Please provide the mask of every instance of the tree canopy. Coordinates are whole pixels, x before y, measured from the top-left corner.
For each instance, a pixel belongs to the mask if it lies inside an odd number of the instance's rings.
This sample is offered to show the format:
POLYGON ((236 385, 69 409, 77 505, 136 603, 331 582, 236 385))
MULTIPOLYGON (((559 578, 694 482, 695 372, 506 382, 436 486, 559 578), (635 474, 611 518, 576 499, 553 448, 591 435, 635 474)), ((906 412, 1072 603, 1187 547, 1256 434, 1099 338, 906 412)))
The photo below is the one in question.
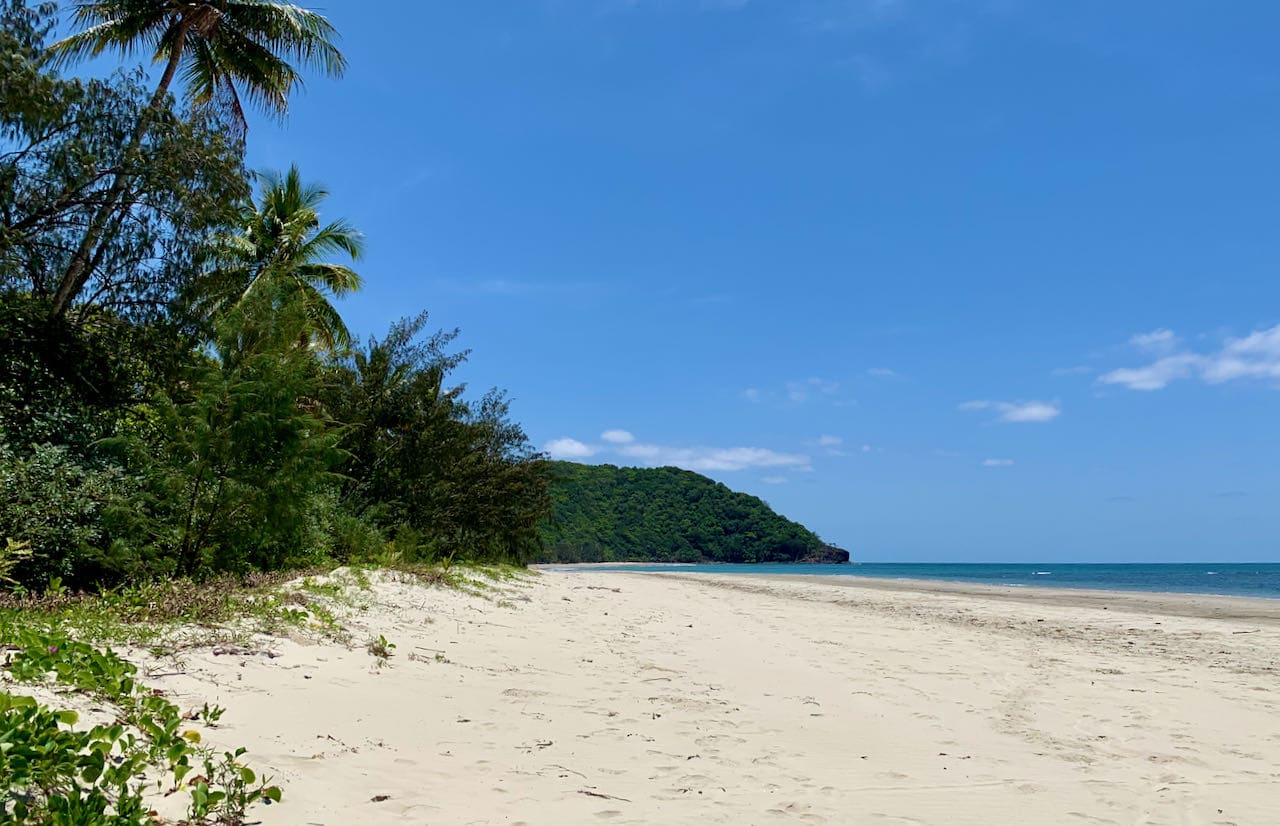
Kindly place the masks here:
POLYGON ((327 191, 297 170, 250 174, 244 167, 244 134, 206 99, 240 90, 279 110, 300 79, 286 58, 336 74, 343 66, 330 24, 315 13, 273 0, 106 0, 73 4, 81 31, 53 48, 56 57, 142 49, 168 69, 155 94, 144 89, 139 66, 96 80, 66 75, 67 61, 47 59, 56 5, 0 0, 0 491, 0 570, 21 589, 92 588, 164 576, 201 577, 347 561, 528 561, 539 546, 538 522, 549 512, 546 468, 497 389, 474 396, 450 378, 467 354, 451 350, 458 331, 427 332, 425 313, 393 324, 385 337, 362 342, 348 331, 337 301, 363 284, 353 267, 364 246, 356 227, 325 213, 327 191), (177 66, 195 107, 180 113, 167 89, 177 66))

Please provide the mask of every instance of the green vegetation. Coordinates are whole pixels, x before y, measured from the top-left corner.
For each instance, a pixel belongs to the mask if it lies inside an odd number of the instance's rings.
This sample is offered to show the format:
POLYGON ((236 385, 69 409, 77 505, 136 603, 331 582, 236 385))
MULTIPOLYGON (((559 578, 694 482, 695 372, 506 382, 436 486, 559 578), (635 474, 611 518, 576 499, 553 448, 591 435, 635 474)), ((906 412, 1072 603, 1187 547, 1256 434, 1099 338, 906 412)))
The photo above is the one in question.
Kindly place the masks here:
MULTIPOLYGON (((298 171, 250 173, 244 166, 246 104, 282 116, 305 68, 339 77, 346 66, 331 25, 322 15, 276 0, 100 0, 68 3, 73 34, 51 45, 58 3, 0 0, 0 655, 0 823, 117 826, 157 822, 142 793, 183 794, 189 823, 242 824, 250 807, 280 800, 280 793, 241 762, 242 749, 218 753, 202 746, 197 723, 213 726, 224 710, 208 706, 185 713, 138 682, 134 667, 101 646, 130 643, 168 654, 193 644, 249 645, 251 632, 290 628, 349 641, 337 615, 353 599, 347 587, 309 579, 289 590, 279 584, 320 565, 351 564, 353 584, 369 586, 360 563, 392 566, 412 577, 478 591, 499 574, 474 563, 523 565, 538 548, 537 524, 549 511, 546 469, 496 389, 473 400, 449 379, 466 355, 451 349, 458 331, 428 333, 425 313, 395 324, 385 338, 362 342, 352 336, 333 301, 361 288, 362 238, 354 226, 322 214, 326 192, 298 171), (142 66, 126 66, 102 79, 70 75, 74 61, 109 53, 154 59, 161 77, 149 88, 142 66), (38 699, 52 696, 106 714, 100 725, 38 699)), ((380 665, 390 661, 395 646, 380 635, 368 648, 380 665)))
POLYGON ((599 562, 622 561, 751 563, 761 562, 848 561, 848 554, 828 545, 808 529, 773 512, 766 503, 756 497, 731 491, 728 487, 696 473, 675 468, 638 469, 556 462, 552 464, 552 516, 542 527, 544 547, 540 562, 599 562))
POLYGON ((262 0, 176 3, 165 0, 111 0, 70 4, 76 32, 50 46, 57 4, 0 0, 0 490, 0 574, 21 591, 105 589, 167 577, 206 578, 365 560, 527 562, 538 548, 537 524, 549 510, 546 470, 498 390, 470 399, 449 378, 467 354, 452 349, 458 331, 430 333, 425 312, 393 325, 385 337, 361 342, 352 336, 333 301, 361 288, 362 235, 345 221, 322 215, 327 192, 298 171, 249 173, 244 167, 244 103, 282 114, 306 67, 340 76, 345 66, 332 26, 321 16, 289 4, 262 0), (144 88, 140 66, 97 80, 64 74, 75 60, 107 53, 151 56, 163 72, 155 88, 144 88))
POLYGON ((192 724, 198 718, 211 725, 224 711, 206 706, 189 714, 138 682, 136 668, 109 651, 104 652, 46 629, 5 627, 9 650, 4 667, 14 683, 44 686, 50 683, 110 707, 111 713, 100 725, 76 728, 80 716, 76 711, 50 709, 29 696, 0 693, 0 823, 113 825, 142 824, 153 820, 142 795, 153 783, 162 794, 185 790, 188 797, 187 822, 244 823, 247 809, 260 802, 280 802, 282 793, 241 762, 244 749, 219 754, 201 745, 202 735, 192 724))

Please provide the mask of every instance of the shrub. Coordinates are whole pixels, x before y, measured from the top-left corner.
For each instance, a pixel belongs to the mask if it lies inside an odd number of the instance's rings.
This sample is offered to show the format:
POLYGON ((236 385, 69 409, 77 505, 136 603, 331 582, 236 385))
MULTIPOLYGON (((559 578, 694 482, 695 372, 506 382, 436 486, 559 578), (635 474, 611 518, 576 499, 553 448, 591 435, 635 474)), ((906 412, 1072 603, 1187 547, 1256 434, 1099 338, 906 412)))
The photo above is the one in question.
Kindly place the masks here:
POLYGON ((108 568, 127 563, 109 564, 111 546, 131 532, 139 489, 138 481, 112 465, 97 466, 76 455, 66 446, 35 445, 25 457, 0 441, 0 527, 0 541, 10 540, 25 544, 30 553, 14 565, 8 576, 26 588, 43 587, 56 578, 76 586, 114 577, 108 568))

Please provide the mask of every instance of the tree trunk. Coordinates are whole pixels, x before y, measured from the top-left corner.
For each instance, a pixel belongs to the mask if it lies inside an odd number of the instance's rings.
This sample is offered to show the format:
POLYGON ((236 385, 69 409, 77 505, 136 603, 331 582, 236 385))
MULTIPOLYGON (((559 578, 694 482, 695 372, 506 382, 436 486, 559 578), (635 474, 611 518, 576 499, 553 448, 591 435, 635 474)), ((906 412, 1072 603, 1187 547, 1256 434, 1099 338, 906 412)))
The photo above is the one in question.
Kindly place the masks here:
POLYGON ((120 201, 128 187, 130 179, 128 172, 146 134, 149 117, 159 111, 165 100, 183 55, 189 22, 181 21, 168 62, 159 84, 148 107, 139 118, 123 157, 120 172, 116 175, 103 203, 94 214, 82 240, 61 278, 53 300, 52 315, 55 319, 63 317, 92 275, 92 260, 107 227, 120 205, 120 201))

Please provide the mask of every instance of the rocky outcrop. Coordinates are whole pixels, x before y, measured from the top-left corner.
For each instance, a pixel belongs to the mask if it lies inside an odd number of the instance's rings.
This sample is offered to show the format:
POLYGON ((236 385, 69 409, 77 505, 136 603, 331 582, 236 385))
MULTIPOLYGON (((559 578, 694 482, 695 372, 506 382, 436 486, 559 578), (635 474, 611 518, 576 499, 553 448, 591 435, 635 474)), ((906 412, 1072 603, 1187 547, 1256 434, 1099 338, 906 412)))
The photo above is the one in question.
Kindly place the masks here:
POLYGON ((797 562, 808 564, 846 564, 850 562, 850 552, 834 546, 827 545, 813 551, 797 562))

